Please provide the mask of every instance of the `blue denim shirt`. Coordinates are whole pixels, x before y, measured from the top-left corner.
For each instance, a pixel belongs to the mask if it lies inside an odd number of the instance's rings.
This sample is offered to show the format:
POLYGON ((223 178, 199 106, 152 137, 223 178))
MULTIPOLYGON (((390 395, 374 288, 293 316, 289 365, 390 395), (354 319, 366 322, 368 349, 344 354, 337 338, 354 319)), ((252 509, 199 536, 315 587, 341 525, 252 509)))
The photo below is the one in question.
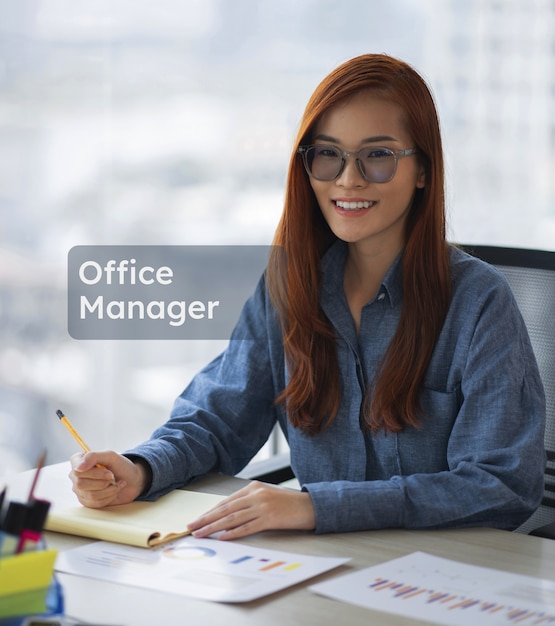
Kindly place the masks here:
POLYGON ((143 497, 150 500, 212 470, 232 475, 241 470, 264 444, 277 420, 290 444, 292 467, 303 489, 310 494, 316 511, 316 533, 397 527, 414 528, 460 527, 478 525, 512 529, 526 520, 539 504, 543 492, 545 405, 543 389, 526 329, 507 282, 497 270, 455 248, 450 251, 453 286, 452 302, 426 374, 421 393, 422 408, 426 415, 420 428, 407 427, 401 432, 372 434, 361 428, 361 410, 367 382, 371 380, 398 324, 402 300, 401 265, 399 257, 388 272, 376 297, 363 308, 358 336, 342 288, 347 245, 337 241, 322 259, 323 281, 321 304, 338 336, 337 347, 343 393, 339 413, 330 427, 321 434, 311 436, 290 425, 283 410, 273 400, 285 386, 287 378, 280 325, 262 280, 245 305, 236 329, 239 336, 253 339, 231 340, 227 349, 197 375, 176 401, 169 421, 154 432, 150 440, 128 452, 143 457, 153 468, 153 482, 143 497))

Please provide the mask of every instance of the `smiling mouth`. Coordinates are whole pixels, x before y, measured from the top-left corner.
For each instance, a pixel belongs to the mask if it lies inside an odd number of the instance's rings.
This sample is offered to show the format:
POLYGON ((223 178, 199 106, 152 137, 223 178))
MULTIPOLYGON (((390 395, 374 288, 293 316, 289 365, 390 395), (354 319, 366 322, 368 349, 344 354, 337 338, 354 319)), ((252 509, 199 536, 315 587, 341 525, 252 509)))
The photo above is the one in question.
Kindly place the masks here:
POLYGON ((376 204, 372 201, 362 201, 350 202, 337 200, 333 202, 337 207, 343 210, 353 210, 351 211, 357 210, 366 209, 370 208, 376 204))

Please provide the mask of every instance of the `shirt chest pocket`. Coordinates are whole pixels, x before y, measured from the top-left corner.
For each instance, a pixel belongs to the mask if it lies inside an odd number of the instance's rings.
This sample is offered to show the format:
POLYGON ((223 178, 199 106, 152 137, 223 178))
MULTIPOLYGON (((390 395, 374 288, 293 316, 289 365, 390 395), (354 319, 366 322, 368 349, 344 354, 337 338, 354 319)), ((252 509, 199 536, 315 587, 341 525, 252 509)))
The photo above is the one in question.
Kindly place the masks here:
POLYGON ((420 397, 423 417, 419 428, 408 427, 398 435, 398 452, 401 471, 403 475, 418 473, 432 473, 449 469, 447 457, 447 450, 450 435, 461 406, 462 401, 459 387, 451 392, 439 391, 423 387, 420 397))

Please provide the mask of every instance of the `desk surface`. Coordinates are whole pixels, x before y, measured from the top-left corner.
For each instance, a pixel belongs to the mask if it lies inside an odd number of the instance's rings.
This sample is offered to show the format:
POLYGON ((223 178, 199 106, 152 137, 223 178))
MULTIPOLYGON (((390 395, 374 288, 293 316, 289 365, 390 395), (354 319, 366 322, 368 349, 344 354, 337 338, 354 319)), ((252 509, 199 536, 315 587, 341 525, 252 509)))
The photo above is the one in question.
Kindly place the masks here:
MULTIPOLYGON (((475 565, 555 580, 555 541, 492 529, 475 528, 458 530, 426 531, 387 530, 325 535, 296 531, 267 532, 240 540, 243 544, 319 556, 351 557, 351 561, 346 565, 293 587, 256 601, 239 605, 221 604, 99 581, 65 574, 59 576, 64 588, 67 614, 88 622, 126 626, 150 626, 157 624, 181 626, 185 623, 233 626, 324 625, 341 623, 350 626, 377 624, 381 626, 430 626, 424 622, 369 610, 316 595, 307 589, 311 584, 418 551, 475 565)), ((37 497, 44 497, 65 506, 76 502, 67 477, 69 464, 60 464, 43 469, 36 491, 37 497)), ((228 494, 244 484, 245 480, 221 476, 208 476, 187 487, 210 493, 228 494)), ((25 498, 33 475, 31 471, 4 479, 10 499, 25 498)), ((88 539, 55 533, 46 533, 48 545, 61 551, 89 543, 88 539)))

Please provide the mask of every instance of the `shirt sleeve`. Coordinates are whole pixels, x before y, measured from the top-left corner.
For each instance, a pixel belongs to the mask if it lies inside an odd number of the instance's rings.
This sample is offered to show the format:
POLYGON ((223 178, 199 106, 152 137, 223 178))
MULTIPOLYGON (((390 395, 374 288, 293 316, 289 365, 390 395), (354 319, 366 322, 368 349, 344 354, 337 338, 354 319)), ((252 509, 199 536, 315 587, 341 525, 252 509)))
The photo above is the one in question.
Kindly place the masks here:
MULTIPOLYGON (((446 468, 440 471, 395 475, 386 480, 321 482, 302 486, 310 494, 316 510, 317 533, 400 527, 411 529, 484 526, 514 529, 526 520, 538 506, 542 498, 545 462, 544 441, 545 415, 545 398, 537 366, 525 326, 509 287, 503 280, 497 280, 482 298, 478 310, 473 303, 475 320, 470 326, 460 381, 458 410, 444 451, 446 468)), ((423 447, 418 454, 433 454, 423 447)), ((425 419, 421 429, 427 429, 425 419)))
POLYGON ((143 458, 152 468, 152 481, 149 489, 141 495, 141 499, 152 500, 175 488, 182 486, 194 478, 213 471, 233 475, 242 469, 265 443, 277 419, 277 412, 274 401, 283 349, 278 330, 276 315, 268 300, 263 278, 254 293, 245 305, 226 350, 200 371, 177 399, 168 421, 154 432, 149 440, 126 453, 130 456, 143 458))

